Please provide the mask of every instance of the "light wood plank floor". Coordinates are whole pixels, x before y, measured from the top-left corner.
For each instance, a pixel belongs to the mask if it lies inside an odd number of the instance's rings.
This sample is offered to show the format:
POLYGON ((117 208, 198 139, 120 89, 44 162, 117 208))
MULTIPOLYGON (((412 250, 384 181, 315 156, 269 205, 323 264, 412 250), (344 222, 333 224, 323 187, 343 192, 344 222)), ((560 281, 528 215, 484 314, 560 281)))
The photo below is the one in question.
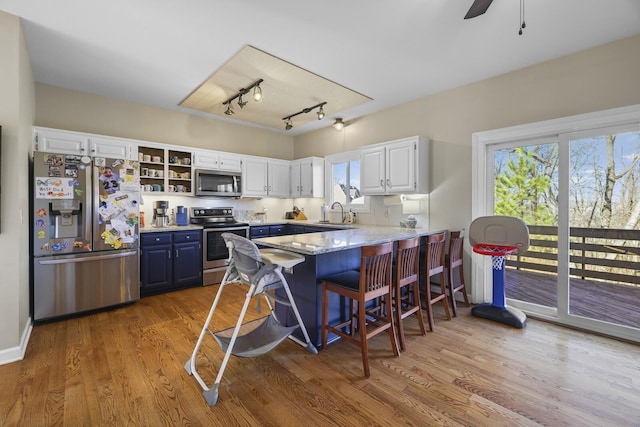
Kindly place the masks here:
MULTIPOLYGON (((191 352, 218 286, 211 286, 145 298, 132 305, 77 318, 35 326, 24 360, 0 367, 0 426, 190 425, 357 426, 367 425, 466 426, 640 426, 640 346, 573 330, 531 319, 525 329, 518 329, 470 316, 470 309, 461 307, 459 317, 446 322, 440 308, 436 309, 436 331, 420 337, 415 319, 406 319, 408 350, 394 359, 387 336, 381 335, 371 340, 371 379, 364 379, 359 349, 345 342, 335 342, 315 356, 288 340, 271 352, 256 358, 232 358, 223 377, 217 405, 209 408, 195 379, 187 375, 183 367, 191 352)), ((210 337, 200 362, 202 375, 211 383, 223 355, 210 337)), ((224 313, 235 314, 244 294, 242 288, 236 286, 223 301, 224 313)), ((223 327, 233 323, 232 317, 216 316, 216 326, 223 327)))

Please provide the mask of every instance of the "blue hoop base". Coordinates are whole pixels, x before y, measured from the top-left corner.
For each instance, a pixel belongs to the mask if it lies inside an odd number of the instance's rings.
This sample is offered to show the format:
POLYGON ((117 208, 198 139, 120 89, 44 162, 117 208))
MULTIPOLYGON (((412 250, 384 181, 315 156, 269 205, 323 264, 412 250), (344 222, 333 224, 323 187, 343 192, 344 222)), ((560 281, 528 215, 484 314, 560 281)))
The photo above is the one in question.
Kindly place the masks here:
POLYGON ((500 307, 487 303, 479 304, 473 307, 471 311, 472 315, 506 324, 518 328, 525 328, 527 317, 522 311, 512 307, 500 307))

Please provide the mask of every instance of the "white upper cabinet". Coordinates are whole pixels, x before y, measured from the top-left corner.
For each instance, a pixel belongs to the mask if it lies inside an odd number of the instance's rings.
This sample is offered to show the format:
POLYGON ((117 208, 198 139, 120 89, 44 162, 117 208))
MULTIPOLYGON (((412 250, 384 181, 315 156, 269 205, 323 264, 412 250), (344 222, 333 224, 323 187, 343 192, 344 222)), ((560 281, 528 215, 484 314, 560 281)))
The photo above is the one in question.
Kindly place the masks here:
POLYGON ((242 161, 242 193, 243 197, 270 197, 289 198, 289 168, 290 162, 256 157, 245 157, 242 161))
POLYGON ((429 143, 427 139, 418 136, 372 145, 361 150, 361 183, 363 194, 372 195, 428 193, 429 189, 428 175, 429 143))
POLYGON ((85 155, 95 157, 118 158, 133 160, 137 160, 137 148, 138 146, 136 141, 113 137, 107 137, 70 131, 63 131, 55 129, 45 128, 34 128, 35 142, 35 147, 36 151, 60 153, 64 154, 85 155))
POLYGON ((291 197, 324 197, 324 159, 317 157, 311 157, 290 162, 291 173, 290 174, 291 197))
POLYGON ((290 162, 288 161, 268 160, 268 196, 273 197, 287 198, 290 197, 290 177, 289 173, 290 169, 290 162))
POLYGON ((267 172, 268 168, 267 160, 259 158, 244 158, 242 162, 242 195, 245 197, 266 197, 268 188, 267 184, 268 176, 267 172))
POLYGON ((90 136, 89 139, 90 155, 94 157, 117 158, 133 160, 138 160, 138 144, 130 140, 111 138, 90 136))
POLYGON ((194 150, 194 167, 202 169, 206 169, 237 172, 241 172, 242 168, 241 161, 241 157, 233 154, 208 150, 194 150))
POLYGON ((363 194, 370 195, 385 194, 386 190, 385 182, 386 178, 385 171, 385 151, 384 147, 377 147, 375 148, 363 149, 361 153, 361 189, 363 194))
POLYGON ((41 128, 34 128, 35 150, 37 151, 81 155, 89 155, 89 140, 87 135, 75 132, 61 131, 55 129, 41 128))

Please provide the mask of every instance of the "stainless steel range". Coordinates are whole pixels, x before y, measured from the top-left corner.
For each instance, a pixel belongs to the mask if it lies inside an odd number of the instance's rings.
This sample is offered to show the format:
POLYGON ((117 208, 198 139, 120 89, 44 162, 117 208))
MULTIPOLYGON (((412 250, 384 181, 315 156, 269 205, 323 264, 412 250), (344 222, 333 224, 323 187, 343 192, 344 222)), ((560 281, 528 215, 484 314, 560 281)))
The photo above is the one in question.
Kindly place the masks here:
POLYGON ((249 225, 235 220, 232 207, 214 208, 201 207, 191 208, 190 223, 204 226, 203 235, 203 285, 213 285, 221 282, 228 265, 228 250, 221 234, 228 232, 247 238, 249 237, 249 225))

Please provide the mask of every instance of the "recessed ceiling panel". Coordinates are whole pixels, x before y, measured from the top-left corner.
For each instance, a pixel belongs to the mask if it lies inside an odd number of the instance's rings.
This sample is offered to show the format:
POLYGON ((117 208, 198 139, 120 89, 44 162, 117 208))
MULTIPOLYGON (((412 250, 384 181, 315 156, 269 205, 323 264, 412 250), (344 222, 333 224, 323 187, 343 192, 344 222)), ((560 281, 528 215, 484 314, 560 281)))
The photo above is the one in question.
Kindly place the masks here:
MULTIPOLYGON (((278 129, 284 129, 283 118, 324 102, 325 121, 353 107, 372 100, 368 97, 251 46, 246 46, 241 50, 179 104, 183 107, 278 129), (231 116, 224 115, 227 108, 224 102, 235 95, 242 89, 250 86, 260 79, 264 79, 260 85, 263 95, 262 102, 254 102, 251 91, 243 97, 243 101, 248 101, 242 110, 239 106, 237 98, 231 102, 231 107, 234 112, 231 116)), ((292 119, 294 128, 317 119, 317 108, 310 112, 297 115, 292 119)))

